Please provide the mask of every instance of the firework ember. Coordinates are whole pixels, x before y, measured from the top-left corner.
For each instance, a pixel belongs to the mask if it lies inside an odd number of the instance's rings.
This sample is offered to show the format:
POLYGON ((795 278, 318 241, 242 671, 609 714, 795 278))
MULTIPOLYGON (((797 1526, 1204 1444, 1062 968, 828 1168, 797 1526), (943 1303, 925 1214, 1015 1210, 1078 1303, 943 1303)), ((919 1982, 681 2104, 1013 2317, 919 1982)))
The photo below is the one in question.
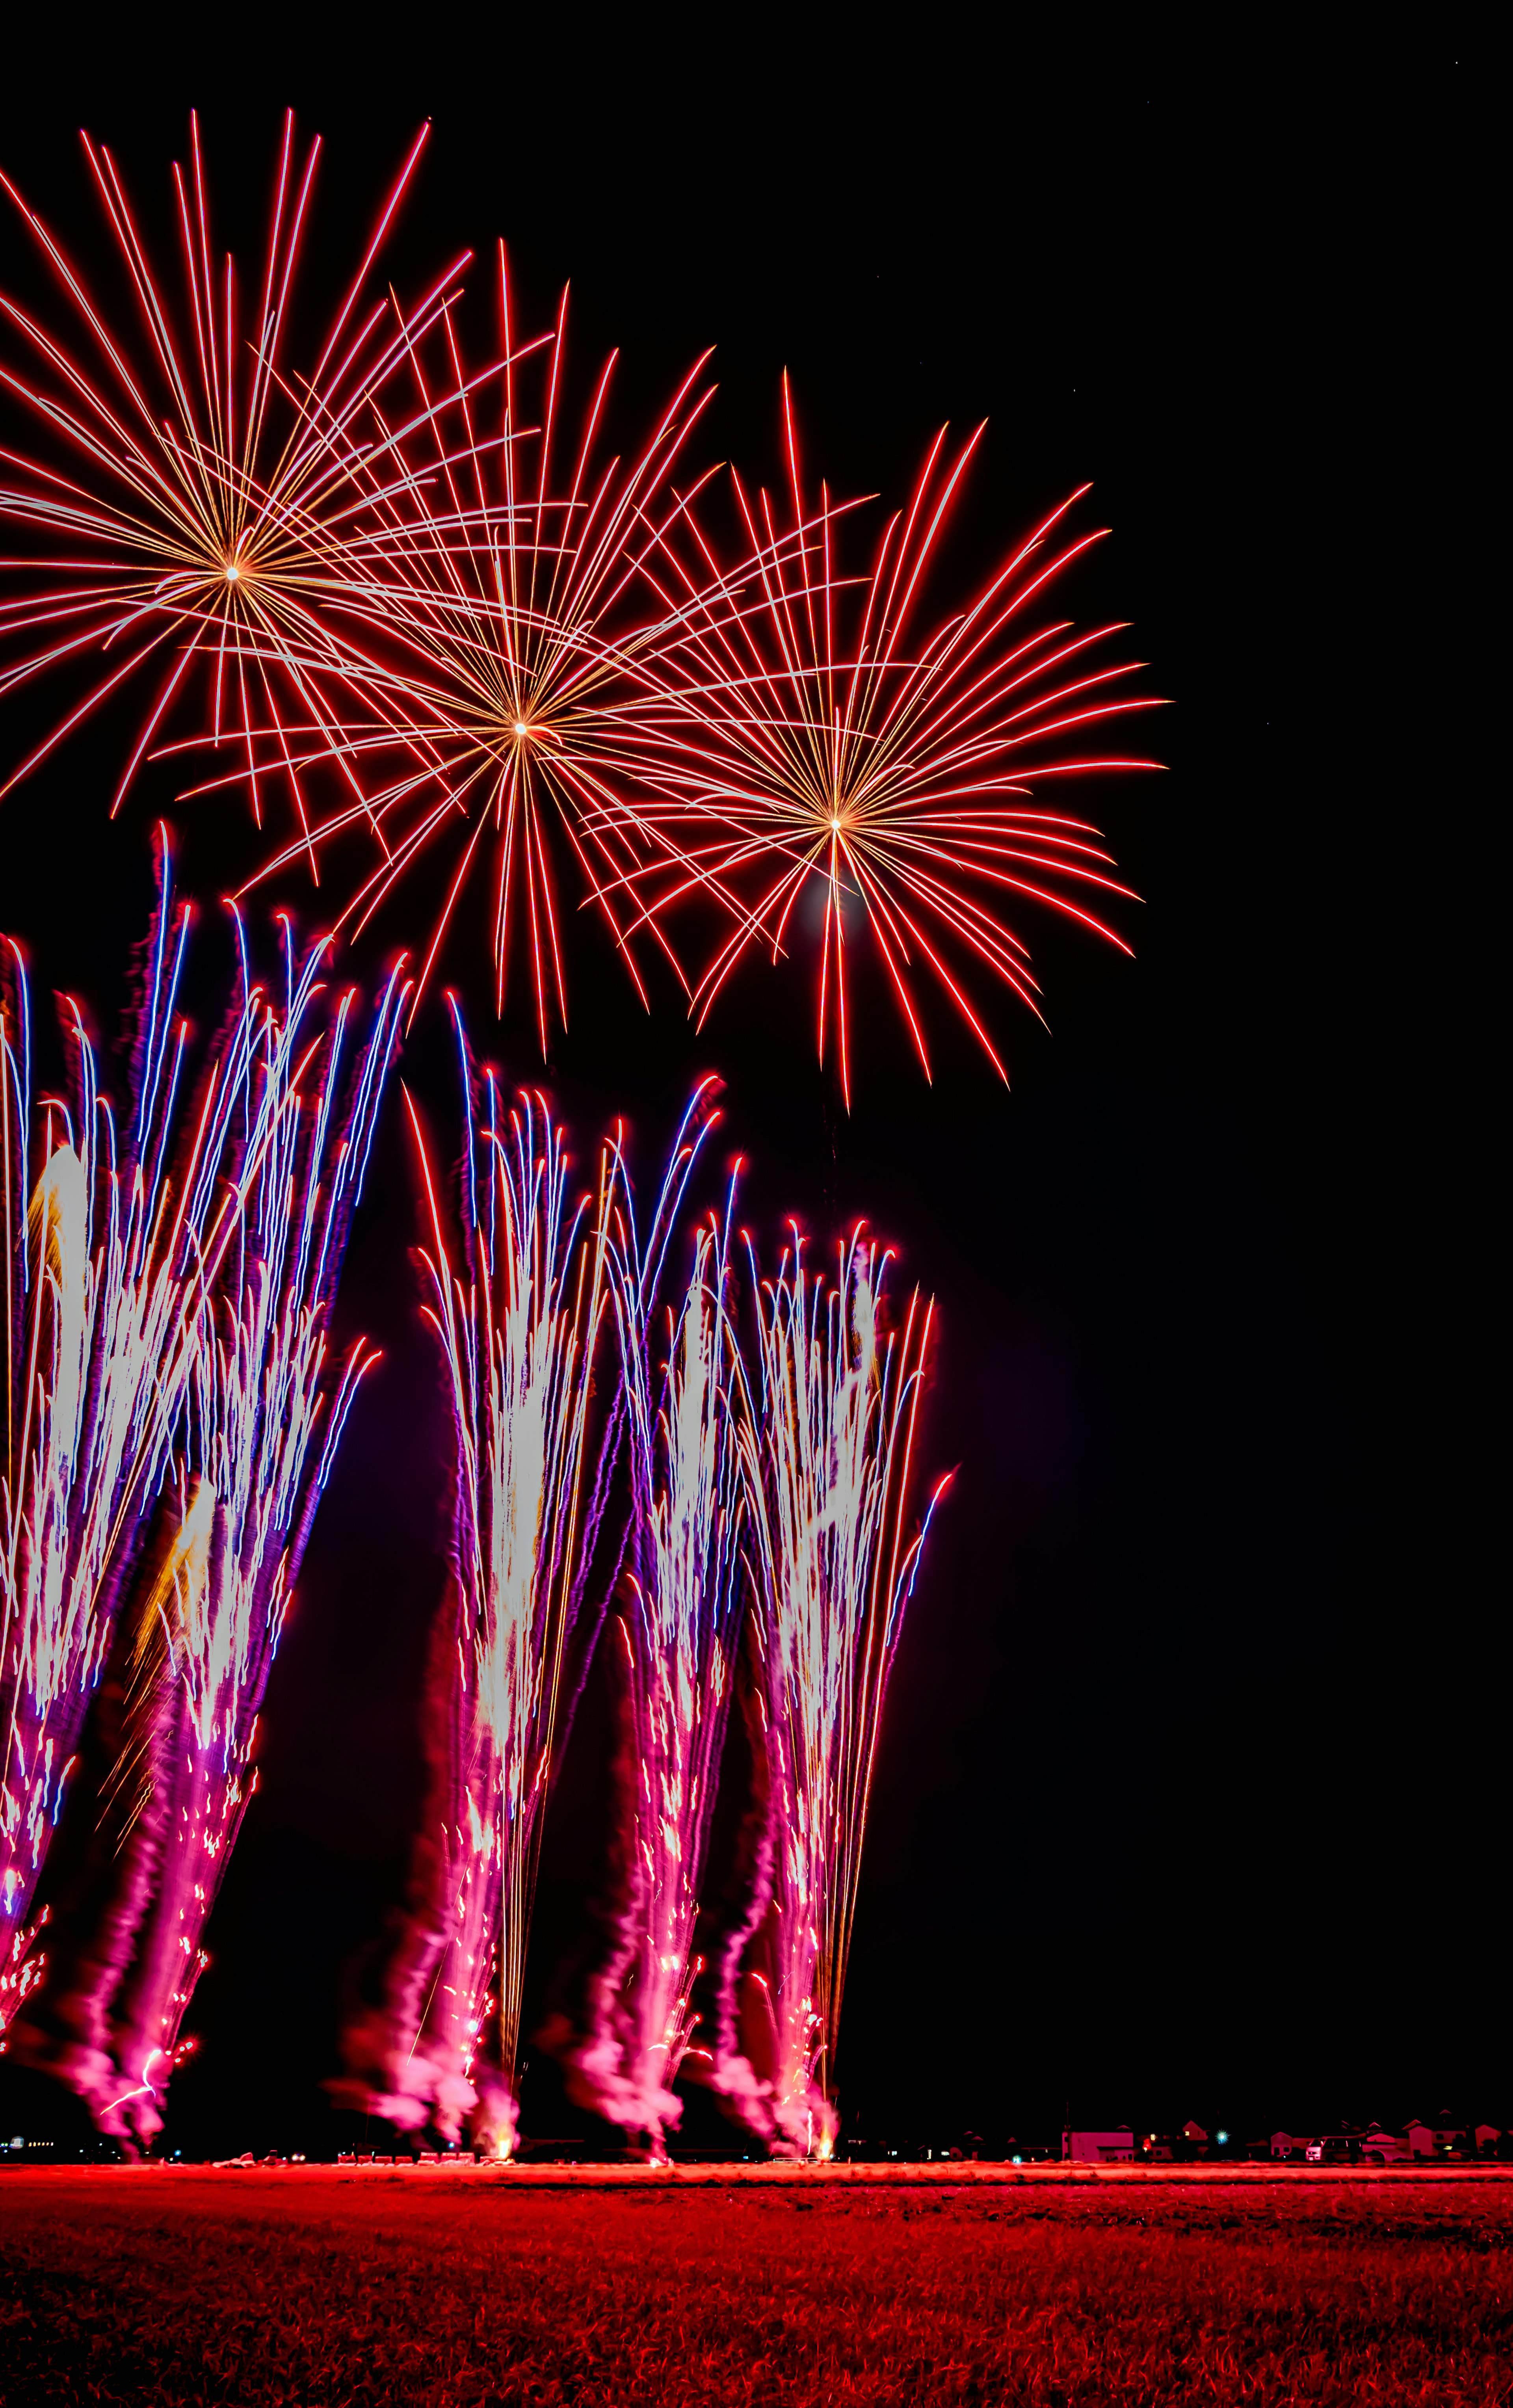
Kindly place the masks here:
POLYGON ((522 1096, 507 1116, 493 1074, 476 1082, 458 1017, 467 1122, 463 1173, 464 1269, 451 1267, 434 1174, 412 1104, 428 1240, 421 1256, 432 1292, 425 1311, 439 1338, 452 1410, 456 1467, 452 1581, 435 1635, 428 1709, 433 1799, 416 1857, 411 1899, 378 2012, 358 2019, 343 2041, 351 2078, 333 2086, 335 2095, 414 2130, 429 2122, 453 2141, 465 2124, 487 2151, 508 2155, 516 2128, 516 2075, 526 1941, 547 1789, 564 1724, 563 1670, 603 1499, 599 1485, 583 1511, 581 1488, 596 1339, 605 1310, 612 1162, 602 1161, 597 1197, 571 1205, 564 1141, 539 1096, 522 1096))
POLYGON ((1126 684, 1139 666, 1093 658, 1115 626, 1077 633, 1068 620, 1041 616, 1051 582, 1098 538, 1063 536, 1061 525, 1080 494, 1051 514, 1001 567, 974 604, 911 641, 919 601, 939 538, 982 430, 949 458, 944 429, 928 452, 906 509, 887 519, 867 575, 847 576, 838 558, 849 504, 837 505, 821 486, 818 510, 806 511, 792 405, 783 380, 790 513, 732 474, 746 564, 733 579, 715 576, 715 552, 690 512, 658 550, 657 567, 692 624, 686 643, 665 679, 664 752, 641 772, 663 800, 640 808, 641 865, 607 898, 638 891, 645 920, 659 924, 690 899, 714 899, 729 924, 692 994, 699 1025, 743 959, 764 949, 776 962, 803 924, 806 896, 818 900, 818 1042, 849 1096, 848 943, 869 934, 927 1077, 931 1067, 916 982, 922 968, 944 990, 1003 1076, 1005 1068, 963 980, 975 965, 1038 1010, 1028 949, 1001 915, 1009 901, 1048 908, 1129 951, 1092 907, 1100 896, 1127 896, 1092 826, 1035 806, 1035 790, 1099 771, 1159 766, 1100 749, 1105 723, 1153 706, 1126 684), (696 540, 679 570, 672 534, 696 540))
POLYGON ((629 1736, 625 1888, 614 1952, 592 1983, 592 2034, 571 2053, 569 2086, 585 2104, 663 2152, 664 2131, 679 2122, 683 2104, 671 2088, 697 2023, 690 2008, 693 1936, 707 1831, 728 1709, 740 1601, 738 1541, 743 1509, 732 1422, 733 1343, 726 1310, 727 1211, 696 1232, 691 1277, 680 1304, 653 1336, 659 1280, 686 1184, 712 1118, 689 1137, 715 1082, 703 1082, 682 1125, 644 1247, 637 1236, 628 1178, 623 1175, 609 1256, 629 1439, 631 1527, 620 1611, 609 1638, 620 1657, 629 1736))
POLYGON ((286 356, 297 267, 307 235, 319 139, 298 159, 292 115, 285 122, 264 269, 250 312, 231 260, 213 256, 209 201, 196 121, 190 120, 190 169, 173 168, 182 297, 155 267, 111 152, 85 138, 86 156, 140 325, 132 337, 120 331, 52 233, 1 177, 71 308, 72 330, 60 334, 13 299, 0 294, 0 313, 18 344, 18 366, 0 365, 0 384, 44 436, 42 456, 0 452, 0 516, 28 539, 24 552, 0 562, 10 594, 0 602, 0 697, 65 666, 84 670, 85 692, 9 778, 13 786, 100 704, 133 681, 146 679, 151 695, 114 796, 119 807, 147 752, 199 686, 205 707, 191 710, 191 739, 234 742, 257 815, 267 768, 286 779, 303 828, 306 802, 288 729, 321 730, 321 751, 342 761, 337 724, 347 679, 360 663, 333 611, 362 576, 353 513, 372 509, 394 470, 371 415, 385 387, 440 313, 466 257, 454 263, 412 308, 397 314, 371 273, 421 152, 423 131, 402 165, 357 271, 313 361, 298 366, 286 356), (252 732, 271 733, 271 758, 262 761, 252 732))
POLYGON ((897 1334, 879 1329, 887 1257, 858 1232, 841 1251, 835 1284, 807 1275, 796 1234, 775 1283, 757 1283, 759 1383, 738 1431, 761 1603, 771 1834, 771 1901, 737 1991, 735 1965, 726 1967, 712 2085, 780 2156, 828 2155, 835 2138, 834 2064, 872 1773, 888 1677, 941 1482, 914 1537, 906 1538, 917 1417, 929 1353, 933 1308, 914 1294, 897 1334))

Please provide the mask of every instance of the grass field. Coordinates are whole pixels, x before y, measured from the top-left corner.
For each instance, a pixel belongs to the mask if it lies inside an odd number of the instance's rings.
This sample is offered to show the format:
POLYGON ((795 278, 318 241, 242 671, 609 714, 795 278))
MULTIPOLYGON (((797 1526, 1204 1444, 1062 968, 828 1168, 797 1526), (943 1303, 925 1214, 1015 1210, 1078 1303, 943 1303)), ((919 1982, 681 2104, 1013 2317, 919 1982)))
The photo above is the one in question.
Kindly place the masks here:
POLYGON ((55 2171, 0 2176, 0 2392, 6 2401, 391 2403, 973 2403, 1370 2402, 1373 2406, 1513 2402, 1513 2183, 1317 2182, 1306 2186, 978 2186, 909 2192, 789 2184, 770 2190, 537 2190, 464 2177, 55 2171))

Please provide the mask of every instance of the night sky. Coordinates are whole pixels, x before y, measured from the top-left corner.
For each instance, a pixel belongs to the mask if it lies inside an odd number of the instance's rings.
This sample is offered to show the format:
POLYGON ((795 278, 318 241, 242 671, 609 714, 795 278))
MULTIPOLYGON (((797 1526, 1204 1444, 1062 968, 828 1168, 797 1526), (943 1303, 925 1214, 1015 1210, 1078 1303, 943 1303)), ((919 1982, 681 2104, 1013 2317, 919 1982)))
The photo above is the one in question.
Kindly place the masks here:
MULTIPOLYGON (((458 246, 506 236, 535 322, 573 279, 570 357, 579 377, 623 345, 616 423, 627 442, 706 343, 722 389, 696 452, 778 475, 778 374, 792 371, 811 475, 897 497, 937 424, 990 427, 931 595, 943 609, 1073 486, 1114 535, 1065 592, 1078 621, 1126 618, 1169 710, 1138 730, 1170 769, 1084 794, 1144 903, 1123 912, 1135 960, 1028 921, 1053 1033, 995 997, 1011 1090, 939 1010, 927 1086, 887 997, 861 981, 850 1115, 813 1057, 812 957, 747 972, 696 1038, 668 983, 647 1018, 586 917, 571 930, 570 1025, 545 1073, 581 1161, 622 1112, 648 1183, 695 1074, 726 1079, 721 1151, 748 1156, 744 1214, 773 1252, 790 1211, 821 1245, 864 1212, 941 1304, 925 1460, 960 1469, 905 1630, 882 1744, 838 2072, 849 2122, 877 2136, 1024 2135, 1113 2117, 1250 2127, 1455 2109, 1506 2121, 1506 1660, 1492 1652, 1506 1581, 1483 1561, 1492 1481, 1488 1096, 1468 1071, 1480 1019, 1483 781, 1462 695, 1477 448, 1456 396, 1474 390, 1478 67, 1450 45, 1411 60, 1123 59, 888 55, 804 34, 805 48, 674 66, 635 49, 582 62, 487 45, 355 83, 320 50, 229 64, 178 48, 149 99, 142 55, 37 63, 0 96, 0 164, 88 258, 99 227, 74 128, 107 138, 142 202, 161 208, 191 103, 201 108, 222 237, 251 267, 282 103, 327 138, 307 294, 328 306, 388 173, 425 114, 435 133, 393 265, 401 291, 458 246)), ((349 2128, 323 2104, 338 2009, 399 1894, 421 1777, 416 1693, 444 1561, 448 1429, 413 1271, 414 1196, 395 1092, 349 1259, 340 1322, 383 1344, 318 1522, 265 1711, 260 1786, 216 1912, 167 2146, 332 2149, 349 2128)), ((258 858, 242 805, 177 806, 166 768, 105 823, 130 720, 107 717, 0 807, 0 924, 110 1033, 151 899, 150 823, 166 811, 185 886, 211 903, 258 858)), ((531 1982, 539 2001, 583 1942, 606 1723, 592 1680, 549 1826, 531 1982)), ((481 1053, 539 1078, 526 1016, 493 1026, 481 914, 447 954, 481 1053)), ((450 1059, 431 1012, 405 1058, 438 1133, 455 1125, 450 1059)), ((354 961, 367 979, 421 928, 420 884, 382 916, 354 961)), ((526 2071, 526 2130, 567 2129, 549 2072, 526 2071)), ((28 288, 32 265, 13 217, 0 221, 0 284, 28 288)), ((36 2082, 5 2069, 0 2115, 46 2116, 36 2082)), ((45 717, 0 709, 6 763, 45 717)), ((223 953, 211 913, 199 950, 210 995, 223 953)), ((321 906, 295 878, 282 891, 310 930, 321 906)))

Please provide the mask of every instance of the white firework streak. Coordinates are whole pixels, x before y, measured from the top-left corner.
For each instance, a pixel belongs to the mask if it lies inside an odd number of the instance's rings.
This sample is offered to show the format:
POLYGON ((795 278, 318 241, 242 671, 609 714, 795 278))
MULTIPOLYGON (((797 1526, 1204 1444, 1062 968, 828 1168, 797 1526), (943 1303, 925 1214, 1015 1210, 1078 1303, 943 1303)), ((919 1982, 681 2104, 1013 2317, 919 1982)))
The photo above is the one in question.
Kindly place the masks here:
POLYGON ((606 1303, 606 1243, 613 1172, 606 1155, 595 1198, 570 1205, 566 1147, 541 1097, 524 1095, 501 1126, 497 1085, 486 1073, 482 1130, 474 1131, 472 1072, 463 1045, 468 1123, 464 1172, 464 1274, 452 1269, 426 1147, 410 1105, 426 1196, 431 1320, 441 1342, 457 1445, 453 1577, 435 1639, 429 1711, 434 1809, 418 1853, 411 1904, 379 2009, 352 2025, 343 2041, 352 2077, 332 2086, 335 2095, 413 2130, 429 2122, 451 2141, 467 2126, 484 2149, 505 2157, 512 2148, 524 1962, 544 1803, 561 1734, 564 1656, 587 1561, 580 1495, 595 1343, 606 1303))
POLYGON ((733 2013, 724 2014, 713 2084, 779 2156, 828 2156, 839 2126, 834 2099, 834 2064, 872 1773, 888 1677, 941 1481, 914 1539, 904 1541, 918 1413, 928 1354, 934 1307, 912 1296, 900 1333, 878 1336, 887 1254, 859 1230, 840 1249, 835 1284, 807 1275, 797 1233, 773 1283, 756 1280, 760 1388, 738 1429, 762 1621, 768 1773, 774 1842, 764 1970, 749 1974, 765 2000, 767 2073, 760 2075, 739 2048, 733 2013))
POLYGON ((616 1638, 622 1650, 632 1758, 625 1883, 614 1948, 591 1986, 590 2038, 573 2053, 571 2086, 585 2102, 664 2153, 664 2132, 680 2120, 683 2104, 671 2087, 697 2025, 690 2004, 693 1941, 707 1833, 728 1710, 739 1596, 738 1540, 743 1510, 731 1416, 734 1338, 726 1313, 726 1261, 734 1180, 723 1221, 714 1218, 695 1234, 692 1272, 678 1312, 667 1314, 667 1355, 656 1395, 650 1324, 674 1220, 712 1118, 705 1112, 712 1080, 697 1089, 678 1138, 644 1253, 637 1240, 628 1179, 620 1161, 624 1196, 609 1254, 630 1447, 632 1528, 616 1638))
POLYGON ((133 1064, 133 1109, 121 1144, 77 1007, 64 1006, 76 1062, 75 1107, 31 1096, 29 1004, 21 957, 13 946, 0 1021, 0 1181, 3 1184, 5 1428, 0 1489, 0 2028, 7 2027, 45 1964, 26 1919, 118 1599, 136 1552, 145 1504, 154 1491, 192 1368, 203 1305, 235 1237, 248 1188, 288 1106, 273 1096, 254 1113, 248 1100, 261 997, 251 991, 217 1047, 193 1112, 181 1090, 189 1026, 174 1013, 190 914, 173 911, 164 845, 162 902, 154 924, 133 1064))
POLYGON ((178 1526, 158 1607, 165 1656, 151 1776, 157 1812, 141 1819, 143 1865, 117 1950, 117 1979, 128 1937, 137 1951, 114 1997, 94 2002, 111 2028, 110 2064, 96 2068, 87 2094, 101 2128, 148 2138, 161 2128, 163 2093, 178 2057, 181 2022, 206 1959, 202 1938, 256 1776, 250 1770, 255 1727, 300 1562, 358 1384, 377 1357, 360 1338, 334 1366, 328 1336, 350 1215, 358 1200, 407 991, 402 965, 392 973, 350 1082, 344 1057, 355 996, 339 997, 317 1065, 303 1057, 314 1094, 293 1092, 320 947, 296 982, 291 964, 285 1012, 264 1009, 259 1038, 260 1087, 256 1108, 273 1126, 220 1288, 199 1316, 180 1458, 178 1526))

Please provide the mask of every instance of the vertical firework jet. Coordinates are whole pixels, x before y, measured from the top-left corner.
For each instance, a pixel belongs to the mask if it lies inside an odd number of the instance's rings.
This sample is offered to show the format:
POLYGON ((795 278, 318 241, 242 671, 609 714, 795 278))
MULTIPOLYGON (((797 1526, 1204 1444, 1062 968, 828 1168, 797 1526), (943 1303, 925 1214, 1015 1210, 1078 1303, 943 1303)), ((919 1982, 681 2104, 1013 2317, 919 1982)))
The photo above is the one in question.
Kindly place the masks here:
POLYGON ((941 1482, 912 1541, 906 1537, 917 1418, 929 1351, 933 1307, 912 1296, 900 1333, 878 1334, 887 1256, 858 1231, 841 1250, 835 1285, 806 1274, 797 1234, 774 1283, 757 1282, 759 1393, 740 1420, 739 1440, 763 1617, 764 1698, 773 1838, 771 1902, 747 1979, 761 2003, 743 2022, 753 2042, 749 2057, 737 2038, 735 1966, 726 1967, 713 2085, 779 2156, 828 2155, 835 2137, 834 2061, 872 1773, 887 1680, 941 1482))
POLYGON ((679 1132, 644 1249, 637 1239, 628 1179, 621 1162, 623 1199, 608 1251, 629 1442, 631 1509, 629 1551, 613 1644, 620 1645, 630 1742, 625 1885, 614 1950, 591 1985, 591 2037, 572 2053, 570 2086, 586 2105, 662 2150, 664 2132, 682 2115, 672 2084, 692 2039, 692 1948, 707 1831, 728 1708, 739 1597, 740 1482, 732 1425, 733 1340, 726 1312, 727 1212, 696 1232, 692 1277, 678 1310, 666 1315, 667 1361, 657 1369, 652 1331, 660 1277, 685 1188, 712 1117, 689 1137, 716 1082, 707 1079, 696 1092, 679 1132))
POLYGON ((290 953, 284 1011, 264 1006, 260 1017, 253 1114, 270 1128, 218 1287, 197 1322, 178 1458, 172 1540, 137 1645, 161 1658, 150 1709, 151 1741, 118 1777, 138 1781, 143 1793, 129 1843, 128 1904, 93 2004, 96 2028, 109 2021, 108 2062, 80 2067, 78 2083, 103 2129, 150 2136, 158 2129, 183 2016, 205 1959, 201 1941, 248 1798, 254 1727, 313 1518, 360 1379, 376 1358, 358 1339, 338 1366, 331 1358, 330 1324, 351 1212, 358 1200, 407 989, 397 968, 382 994, 373 1030, 348 1077, 346 1057, 355 996, 340 996, 323 1039, 309 1035, 323 947, 315 948, 298 976, 290 953))
POLYGON ((412 1104, 429 1243, 421 1252, 433 1294, 425 1311, 439 1338, 452 1408, 456 1465, 452 1578, 434 1638, 429 1711, 433 1801, 416 1855, 410 1900, 378 2010, 350 2027, 343 2042, 352 2078, 332 2085, 334 2095, 412 2129, 430 2122, 453 2140, 466 2122, 485 2149, 507 2156, 513 2143, 524 1956, 545 1800, 562 1730, 564 1665, 604 1498, 601 1480, 584 1511, 581 1487, 596 1340, 606 1306, 607 1244, 614 1170, 606 1154, 595 1197, 571 1207, 564 1141, 540 1096, 522 1096, 505 1119, 492 1071, 477 1086, 458 1016, 466 1118, 462 1185, 464 1269, 451 1268, 434 1175, 412 1104))
POLYGON ((150 936, 133 1061, 131 1117, 119 1138, 77 1006, 63 1006, 76 1071, 73 1107, 48 1097, 32 1106, 29 1005, 21 956, 10 947, 0 1031, 0 1179, 4 1210, 4 1462, 0 1486, 0 1741, 4 1753, 0 1798, 0 2025, 41 1974, 25 1919, 119 1597, 138 1548, 144 1512, 159 1479, 199 1342, 199 1319, 238 1227, 242 1200, 286 1108, 275 1098, 255 1113, 248 1109, 258 999, 250 994, 215 1049, 193 1111, 183 1092, 188 1025, 175 1010, 191 916, 173 908, 164 847, 162 901, 150 936))

